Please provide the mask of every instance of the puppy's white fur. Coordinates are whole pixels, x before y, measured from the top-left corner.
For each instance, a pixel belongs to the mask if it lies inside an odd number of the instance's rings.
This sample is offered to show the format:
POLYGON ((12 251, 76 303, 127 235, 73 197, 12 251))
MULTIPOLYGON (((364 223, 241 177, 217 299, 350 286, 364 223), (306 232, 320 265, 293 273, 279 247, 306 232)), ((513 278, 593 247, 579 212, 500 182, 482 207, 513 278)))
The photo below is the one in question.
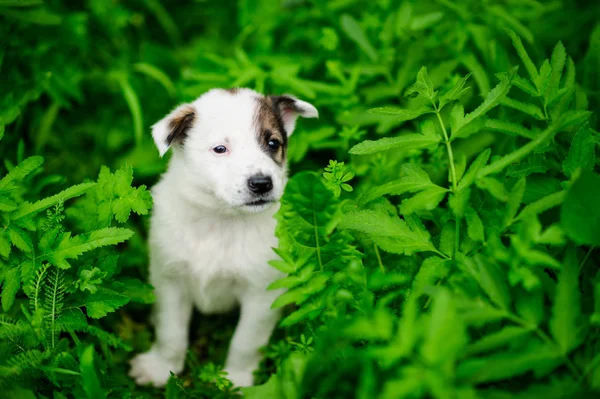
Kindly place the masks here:
MULTIPOLYGON (((194 304, 203 313, 227 312, 236 306, 241 306, 240 318, 231 342, 225 366, 231 380, 238 386, 252 385, 252 374, 260 359, 258 349, 266 344, 279 317, 279 312, 270 308, 273 301, 282 291, 267 291, 266 287, 282 275, 266 263, 276 256, 272 250, 278 243, 274 233, 276 222, 273 217, 287 180, 285 163, 281 166, 260 146, 256 123, 259 94, 249 89, 239 89, 233 92, 216 89, 206 93, 192 103, 180 106, 153 127, 153 136, 161 156, 169 149, 168 137, 172 129, 172 120, 186 107, 194 111, 195 117, 182 144, 174 140, 173 154, 166 172, 152 190, 154 201, 149 240, 150 252, 150 281, 155 287, 156 301, 153 315, 157 339, 150 350, 135 357, 131 362, 131 375, 138 384, 151 383, 156 386, 164 386, 171 372, 178 373, 183 370, 188 343, 188 327, 194 304), (257 198, 248 188, 248 179, 253 175, 271 176, 274 188, 263 199, 273 201, 262 205, 246 205, 257 198), (212 149, 221 145, 227 148, 227 153, 217 154, 212 149)), ((298 116, 317 117, 317 110, 308 103, 293 98, 294 110, 287 109, 280 115, 288 135, 292 134, 298 116)))

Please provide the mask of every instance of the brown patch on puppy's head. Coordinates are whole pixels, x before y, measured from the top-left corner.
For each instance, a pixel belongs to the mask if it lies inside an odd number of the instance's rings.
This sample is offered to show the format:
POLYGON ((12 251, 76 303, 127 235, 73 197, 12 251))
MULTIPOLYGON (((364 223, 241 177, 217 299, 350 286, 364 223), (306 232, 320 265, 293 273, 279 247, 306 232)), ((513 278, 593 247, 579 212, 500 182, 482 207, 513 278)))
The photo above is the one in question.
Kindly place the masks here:
POLYGON ((285 159, 287 144, 287 134, 282 119, 280 106, 281 101, 279 96, 268 96, 257 98, 258 104, 255 118, 255 122, 257 134, 257 139, 263 151, 269 155, 278 165, 282 165, 285 159))
POLYGON ((183 142, 196 117, 195 109, 191 106, 185 106, 175 111, 177 112, 173 115, 169 122, 169 133, 166 139, 167 145, 171 145, 173 141, 183 142))
POLYGON ((234 95, 238 93, 240 89, 236 87, 233 88, 223 89, 227 92, 233 95, 234 95))

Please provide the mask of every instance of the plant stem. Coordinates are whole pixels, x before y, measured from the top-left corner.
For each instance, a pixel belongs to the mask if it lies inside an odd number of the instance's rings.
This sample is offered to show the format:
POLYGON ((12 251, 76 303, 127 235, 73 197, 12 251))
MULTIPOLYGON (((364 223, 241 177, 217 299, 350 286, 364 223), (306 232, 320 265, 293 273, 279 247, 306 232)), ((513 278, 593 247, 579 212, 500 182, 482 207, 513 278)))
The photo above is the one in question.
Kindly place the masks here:
POLYGON ((382 261, 378 248, 376 244, 374 244, 374 249, 378 262, 380 268, 382 273, 385 273, 385 269, 383 265, 382 261))
MULTIPOLYGON (((444 143, 445 143, 448 155, 451 179, 452 189, 452 193, 456 193, 458 184, 453 152, 450 140, 442 118, 439 110, 436 105, 432 102, 437 117, 444 137, 444 143)), ((456 215, 455 226, 455 248, 453 254, 453 258, 456 258, 456 254, 459 250, 460 240, 460 221, 461 223, 460 216, 456 215)))

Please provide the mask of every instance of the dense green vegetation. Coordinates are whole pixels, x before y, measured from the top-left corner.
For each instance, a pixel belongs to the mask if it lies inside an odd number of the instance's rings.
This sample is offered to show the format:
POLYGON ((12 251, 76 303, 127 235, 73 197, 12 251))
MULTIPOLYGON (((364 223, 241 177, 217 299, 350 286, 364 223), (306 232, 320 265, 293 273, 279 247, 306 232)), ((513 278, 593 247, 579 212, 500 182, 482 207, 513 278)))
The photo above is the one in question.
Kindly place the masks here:
POLYGON ((594 153, 600 142, 597 111, 600 101, 600 3, 564 0, 541 1, 245 0, 161 2, 157 0, 0 0, 0 217, 0 396, 10 398, 232 398, 241 394, 220 370, 237 315, 197 318, 185 374, 172 378, 165 390, 137 386, 126 376, 131 353, 147 349, 152 338, 148 318, 153 289, 147 283, 146 219, 152 205, 148 189, 165 168, 149 135, 149 126, 179 102, 191 100, 210 88, 241 86, 272 93, 293 93, 319 108, 320 120, 302 120, 290 142, 291 177, 278 215, 279 259, 271 264, 289 275, 271 286, 289 289, 272 305, 287 309, 255 378, 264 385, 242 389, 247 398, 589 398, 600 392, 600 167, 594 153))

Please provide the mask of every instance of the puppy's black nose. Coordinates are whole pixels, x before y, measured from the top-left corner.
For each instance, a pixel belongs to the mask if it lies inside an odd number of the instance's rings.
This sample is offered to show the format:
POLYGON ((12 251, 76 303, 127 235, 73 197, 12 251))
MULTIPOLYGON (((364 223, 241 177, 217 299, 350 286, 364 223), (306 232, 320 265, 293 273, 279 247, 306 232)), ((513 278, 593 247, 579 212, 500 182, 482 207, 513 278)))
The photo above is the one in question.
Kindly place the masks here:
POLYGON ((260 194, 264 194, 270 191, 273 187, 272 180, 270 176, 255 175, 248 179, 248 187, 253 193, 260 194))

